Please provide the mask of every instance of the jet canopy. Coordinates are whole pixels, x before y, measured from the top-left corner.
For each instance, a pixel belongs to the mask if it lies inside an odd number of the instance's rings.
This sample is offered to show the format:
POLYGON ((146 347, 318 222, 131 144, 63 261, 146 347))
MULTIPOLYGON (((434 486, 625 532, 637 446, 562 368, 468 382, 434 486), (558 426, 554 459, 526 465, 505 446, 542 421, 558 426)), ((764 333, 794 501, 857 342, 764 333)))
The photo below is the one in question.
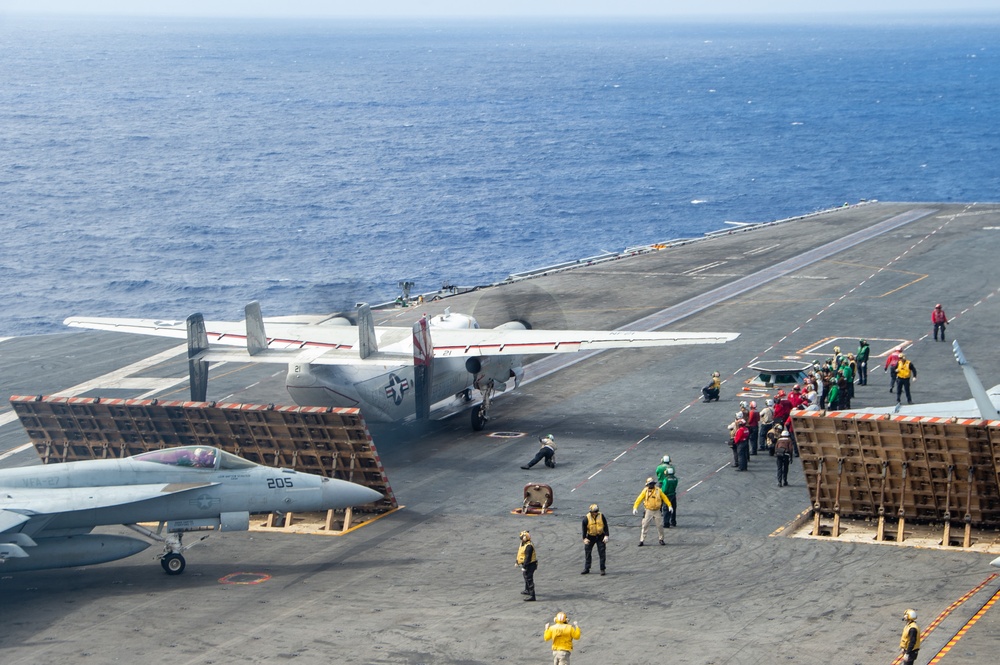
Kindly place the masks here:
POLYGON ((133 457, 133 460, 182 467, 209 469, 236 469, 254 467, 254 463, 218 449, 205 446, 184 446, 142 453, 133 457))

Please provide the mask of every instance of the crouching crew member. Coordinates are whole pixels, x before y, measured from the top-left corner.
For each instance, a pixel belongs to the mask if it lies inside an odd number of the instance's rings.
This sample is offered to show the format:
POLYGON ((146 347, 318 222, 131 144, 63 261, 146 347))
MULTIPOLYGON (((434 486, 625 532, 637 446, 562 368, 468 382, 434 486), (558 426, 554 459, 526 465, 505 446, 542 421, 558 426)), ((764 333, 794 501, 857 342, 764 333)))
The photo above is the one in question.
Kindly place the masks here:
POLYGON ((544 458, 546 467, 555 468, 556 464, 554 459, 556 448, 553 435, 549 434, 544 437, 539 438, 540 447, 534 458, 526 465, 520 467, 523 469, 529 469, 544 458))
POLYGON ((660 521, 656 519, 659 514, 661 507, 665 502, 669 510, 673 509, 670 501, 652 477, 646 479, 646 484, 635 501, 633 508, 633 515, 637 515, 640 504, 644 506, 644 515, 642 520, 639 547, 643 546, 646 533, 650 523, 655 521, 658 532, 660 545, 665 545, 664 538, 664 529, 660 521))
POLYGON ((721 387, 720 373, 717 371, 712 373, 712 377, 710 383, 702 389, 703 397, 703 402, 709 402, 713 400, 718 401, 721 387))
POLYGON ((589 574, 592 562, 592 547, 597 546, 600 564, 600 575, 606 575, 606 544, 609 539, 609 528, 607 520, 600 511, 597 504, 591 504, 588 514, 584 516, 582 522, 583 542, 585 550, 585 567, 581 574, 589 574))
POLYGON ((535 601, 535 587, 533 577, 534 573, 537 568, 537 554, 531 541, 531 537, 529 531, 523 531, 519 534, 521 543, 518 552, 516 560, 516 565, 520 567, 522 571, 525 585, 525 589, 521 593, 526 596, 523 600, 528 601, 535 601))

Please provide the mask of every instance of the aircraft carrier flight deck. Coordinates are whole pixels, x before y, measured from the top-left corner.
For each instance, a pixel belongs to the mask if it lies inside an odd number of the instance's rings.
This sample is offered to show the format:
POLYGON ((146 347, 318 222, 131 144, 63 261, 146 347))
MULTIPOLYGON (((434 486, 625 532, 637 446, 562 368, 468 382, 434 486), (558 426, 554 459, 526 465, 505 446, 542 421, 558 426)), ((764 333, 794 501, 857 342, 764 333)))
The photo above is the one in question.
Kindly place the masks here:
MULTIPOLYGON (((788 538, 788 525, 811 506, 800 462, 793 460, 788 487, 777 487, 773 457, 751 456, 748 473, 736 472, 725 440, 752 363, 782 359, 823 360, 837 344, 847 353, 867 338, 872 348, 869 385, 857 386, 854 407, 894 404, 882 366, 889 349, 903 343, 919 372, 912 386, 916 403, 967 399, 970 392, 949 345, 931 339, 930 309, 941 302, 949 315, 948 340, 956 339, 988 388, 1000 381, 1000 356, 996 352, 1000 305, 1000 204, 871 202, 731 232, 611 261, 584 264, 409 307, 374 311, 376 325, 405 325, 446 308, 475 315, 483 327, 526 318, 535 328, 612 329, 634 325, 676 331, 740 332, 740 338, 723 345, 620 350, 545 358, 528 366, 521 388, 497 398, 485 431, 473 432, 467 411, 424 426, 369 426, 401 510, 341 537, 249 532, 216 534, 188 551, 184 575, 166 576, 154 558, 157 546, 130 558, 93 567, 0 575, 0 661, 7 665, 47 662, 169 662, 177 664, 296 662, 466 664, 547 662, 552 658, 542 630, 562 610, 583 629, 572 658, 575 663, 888 664, 897 656, 903 610, 917 608, 921 629, 939 619, 920 647, 920 665, 944 650, 940 663, 995 663, 1000 608, 983 609, 1000 591, 992 554, 847 540, 788 538), (677 523, 659 547, 655 533, 641 549, 633 502, 664 454, 670 455, 679 475, 677 523), (607 576, 582 575, 581 519, 591 502, 598 504, 610 523, 607 576), (530 530, 538 551, 537 602, 522 602, 523 581, 515 562, 519 531, 530 530), (551 515, 514 515, 529 481, 552 486, 554 503, 551 515), (558 441, 557 467, 523 470, 546 433, 558 441), (701 390, 714 370, 724 379, 719 402, 702 403, 701 390)), ((187 399, 186 347, 173 340, 67 329, 67 333, 0 340, 0 381, 4 394, 187 399)), ((230 402, 290 404, 282 365, 226 365, 211 370, 208 399, 230 402)), ((6 398, 0 406, 0 461, 5 468, 39 462, 6 398)), ((116 312, 78 312, 82 315, 115 316, 116 312)))

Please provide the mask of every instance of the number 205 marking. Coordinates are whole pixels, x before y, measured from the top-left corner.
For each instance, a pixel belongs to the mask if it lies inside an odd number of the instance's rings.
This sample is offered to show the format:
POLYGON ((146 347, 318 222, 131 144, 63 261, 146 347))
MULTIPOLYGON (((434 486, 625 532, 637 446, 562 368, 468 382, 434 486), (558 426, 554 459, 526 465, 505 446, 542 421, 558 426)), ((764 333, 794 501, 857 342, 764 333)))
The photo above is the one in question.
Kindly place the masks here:
POLYGON ((267 487, 270 489, 285 488, 289 488, 293 487, 293 482, 291 479, 277 478, 268 478, 267 481, 267 487))

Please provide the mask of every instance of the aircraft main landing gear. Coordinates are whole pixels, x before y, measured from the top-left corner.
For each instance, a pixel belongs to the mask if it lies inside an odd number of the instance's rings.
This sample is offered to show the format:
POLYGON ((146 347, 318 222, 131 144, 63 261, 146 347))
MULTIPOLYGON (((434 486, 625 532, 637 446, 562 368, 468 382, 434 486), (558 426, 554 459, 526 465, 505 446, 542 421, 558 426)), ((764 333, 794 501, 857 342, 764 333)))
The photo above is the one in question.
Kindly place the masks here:
POLYGON ((482 431, 485 427, 489 419, 489 410, 494 392, 495 392, 494 384, 491 379, 485 388, 481 389, 483 397, 483 401, 472 409, 471 418, 472 429, 475 431, 482 431))

